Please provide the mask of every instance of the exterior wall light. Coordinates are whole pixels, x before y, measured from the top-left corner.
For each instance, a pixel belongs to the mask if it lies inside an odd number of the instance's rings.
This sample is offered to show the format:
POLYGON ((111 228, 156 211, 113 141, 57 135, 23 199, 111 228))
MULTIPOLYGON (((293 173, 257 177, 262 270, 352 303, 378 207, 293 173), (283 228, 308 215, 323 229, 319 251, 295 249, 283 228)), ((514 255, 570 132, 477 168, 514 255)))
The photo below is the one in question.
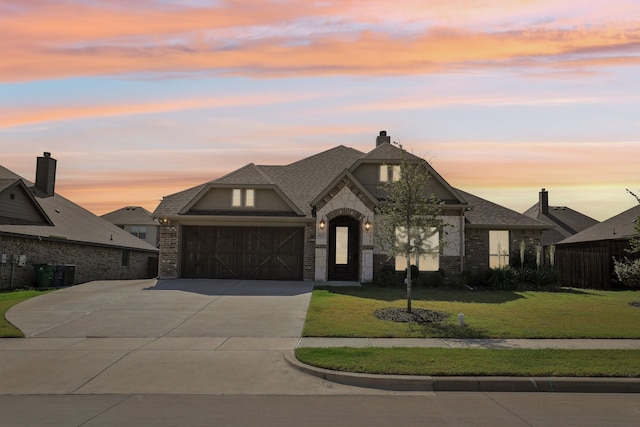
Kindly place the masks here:
POLYGON ((324 230, 326 225, 326 223, 324 219, 325 218, 321 219, 320 223, 319 224, 319 228, 322 230, 324 230))
POLYGON ((370 231, 372 224, 369 222, 368 217, 364 224, 365 229, 366 231, 370 231))

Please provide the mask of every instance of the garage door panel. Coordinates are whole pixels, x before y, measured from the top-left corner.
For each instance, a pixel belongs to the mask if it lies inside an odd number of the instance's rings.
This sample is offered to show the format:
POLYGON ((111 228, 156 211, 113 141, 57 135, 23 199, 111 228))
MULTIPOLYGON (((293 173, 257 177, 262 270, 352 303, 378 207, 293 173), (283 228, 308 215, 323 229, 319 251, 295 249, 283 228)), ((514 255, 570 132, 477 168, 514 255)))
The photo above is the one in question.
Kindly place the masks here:
POLYGON ((183 255, 183 277, 272 280, 301 280, 303 269, 303 249, 304 233, 303 228, 253 227, 183 226, 183 255))

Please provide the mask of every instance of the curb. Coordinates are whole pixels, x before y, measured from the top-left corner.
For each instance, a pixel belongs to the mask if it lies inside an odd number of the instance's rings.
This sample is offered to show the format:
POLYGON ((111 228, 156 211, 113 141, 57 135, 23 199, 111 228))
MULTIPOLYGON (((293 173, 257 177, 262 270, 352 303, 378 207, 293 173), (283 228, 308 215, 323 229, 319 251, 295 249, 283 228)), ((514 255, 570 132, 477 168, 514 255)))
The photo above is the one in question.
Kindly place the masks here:
POLYGON ((393 391, 467 391, 490 392, 552 392, 575 393, 640 393, 640 378, 602 378, 580 377, 453 377, 365 374, 337 371, 320 368, 305 364, 296 359, 293 351, 283 353, 285 360, 292 366, 300 371, 320 378, 329 381, 345 385, 393 391))

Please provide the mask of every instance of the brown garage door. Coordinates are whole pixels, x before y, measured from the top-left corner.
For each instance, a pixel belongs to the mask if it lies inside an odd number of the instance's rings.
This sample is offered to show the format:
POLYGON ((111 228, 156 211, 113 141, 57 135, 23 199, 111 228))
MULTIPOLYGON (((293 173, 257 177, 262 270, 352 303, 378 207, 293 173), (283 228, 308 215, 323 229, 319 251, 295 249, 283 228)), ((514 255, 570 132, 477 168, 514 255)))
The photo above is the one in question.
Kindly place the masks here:
POLYGON ((303 280, 303 252, 304 228, 260 227, 184 226, 182 230, 182 276, 189 278, 218 278, 264 280, 303 280))

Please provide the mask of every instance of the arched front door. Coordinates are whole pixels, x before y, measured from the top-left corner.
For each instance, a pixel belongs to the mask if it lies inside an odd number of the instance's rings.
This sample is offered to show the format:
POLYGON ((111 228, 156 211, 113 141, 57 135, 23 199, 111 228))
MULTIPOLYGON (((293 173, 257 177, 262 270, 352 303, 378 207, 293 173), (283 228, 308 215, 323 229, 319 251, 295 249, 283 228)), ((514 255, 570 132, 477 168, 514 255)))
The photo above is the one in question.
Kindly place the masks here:
POLYGON ((328 280, 333 281, 358 281, 359 263, 360 233, 360 222, 352 217, 345 216, 341 216, 333 219, 329 222, 328 263, 328 280))

